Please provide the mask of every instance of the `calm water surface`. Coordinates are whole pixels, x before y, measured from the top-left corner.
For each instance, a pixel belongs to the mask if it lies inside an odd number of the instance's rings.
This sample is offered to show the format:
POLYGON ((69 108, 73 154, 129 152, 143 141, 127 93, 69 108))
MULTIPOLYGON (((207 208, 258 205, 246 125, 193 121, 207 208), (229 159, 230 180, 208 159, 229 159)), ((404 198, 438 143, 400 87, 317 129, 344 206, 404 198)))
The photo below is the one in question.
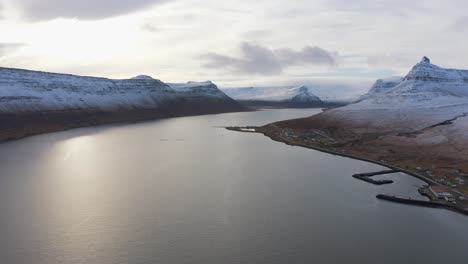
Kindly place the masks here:
POLYGON ((415 187, 423 184, 419 180, 400 174, 389 175, 397 183, 380 187, 353 179, 351 174, 381 169, 376 165, 275 142, 261 135, 232 132, 216 126, 237 125, 260 125, 279 120, 307 116, 319 111, 310 110, 274 110, 171 119, 138 124, 88 128, 37 136, 0 145, 0 263, 43 264, 93 263, 172 264, 269 263, 468 263, 468 218, 448 211, 399 205, 374 199, 376 194, 383 193, 419 197, 415 187))

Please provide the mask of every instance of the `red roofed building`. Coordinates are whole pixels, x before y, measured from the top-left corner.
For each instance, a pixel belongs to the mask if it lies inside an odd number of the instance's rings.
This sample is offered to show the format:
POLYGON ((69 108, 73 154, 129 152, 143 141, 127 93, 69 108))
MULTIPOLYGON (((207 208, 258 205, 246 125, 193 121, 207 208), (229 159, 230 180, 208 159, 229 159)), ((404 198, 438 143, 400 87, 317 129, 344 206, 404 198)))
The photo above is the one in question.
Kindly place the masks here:
POLYGON ((453 195, 451 194, 449 189, 445 187, 441 186, 430 186, 429 189, 431 193, 436 199, 449 201, 453 201, 454 199, 453 195))

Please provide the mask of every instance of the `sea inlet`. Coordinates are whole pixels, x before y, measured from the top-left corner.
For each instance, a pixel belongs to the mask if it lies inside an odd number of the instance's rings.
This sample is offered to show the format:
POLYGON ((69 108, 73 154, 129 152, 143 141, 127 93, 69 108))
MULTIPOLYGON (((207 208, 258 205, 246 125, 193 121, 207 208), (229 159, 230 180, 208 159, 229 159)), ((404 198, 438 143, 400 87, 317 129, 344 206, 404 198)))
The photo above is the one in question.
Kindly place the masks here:
POLYGON ((378 179, 393 180, 393 184, 377 186, 353 179, 350 175, 386 169, 378 165, 275 142, 260 134, 242 133, 224 130, 224 126, 262 125, 275 121, 308 116, 318 113, 318 109, 279 109, 244 113, 236 113, 167 119, 141 123, 93 127, 35 136, 16 141, 0 144, 0 262, 6 264, 130 263, 135 264, 171 263, 175 264, 310 263, 468 263, 468 219, 452 211, 402 205, 376 199, 379 193, 424 199, 416 190, 425 183, 401 173, 379 176, 378 179))

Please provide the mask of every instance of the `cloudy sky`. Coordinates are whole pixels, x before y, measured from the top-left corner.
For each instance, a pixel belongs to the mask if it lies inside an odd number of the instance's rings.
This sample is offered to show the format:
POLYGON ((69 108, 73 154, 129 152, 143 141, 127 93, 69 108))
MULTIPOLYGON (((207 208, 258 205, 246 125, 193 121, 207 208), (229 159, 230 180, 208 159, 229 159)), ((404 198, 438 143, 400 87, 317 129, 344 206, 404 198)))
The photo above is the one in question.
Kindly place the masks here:
POLYGON ((0 0, 0 66, 118 78, 126 78, 141 74, 147 74, 165 81, 213 80, 223 87, 309 83, 326 86, 330 84, 355 84, 360 87, 366 86, 376 78, 404 74, 425 55, 431 58, 432 62, 445 67, 468 68, 468 2, 464 0, 412 0, 294 0, 116 0, 0 0))

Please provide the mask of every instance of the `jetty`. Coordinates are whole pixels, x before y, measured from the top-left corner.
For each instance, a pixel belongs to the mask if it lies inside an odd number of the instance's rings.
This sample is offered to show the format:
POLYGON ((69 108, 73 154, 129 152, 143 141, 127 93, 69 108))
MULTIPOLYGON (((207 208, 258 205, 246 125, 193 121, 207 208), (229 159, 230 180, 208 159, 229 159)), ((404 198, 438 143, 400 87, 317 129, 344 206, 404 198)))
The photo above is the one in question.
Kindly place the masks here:
POLYGON ((420 200, 408 198, 403 198, 395 196, 391 196, 382 194, 379 194, 375 197, 378 199, 403 204, 413 205, 432 208, 439 208, 446 209, 459 213, 463 214, 468 216, 468 210, 454 204, 445 203, 441 202, 427 201, 420 200))
POLYGON ((259 133, 255 130, 259 127, 251 126, 240 127, 236 126, 233 126, 229 127, 224 127, 225 129, 233 131, 241 132, 254 133, 259 133))
POLYGON ((370 177, 374 177, 373 176, 388 174, 400 172, 399 170, 383 170, 381 171, 373 172, 357 174, 351 175, 355 178, 372 184, 377 185, 391 184, 395 181, 389 180, 375 180, 370 177))

